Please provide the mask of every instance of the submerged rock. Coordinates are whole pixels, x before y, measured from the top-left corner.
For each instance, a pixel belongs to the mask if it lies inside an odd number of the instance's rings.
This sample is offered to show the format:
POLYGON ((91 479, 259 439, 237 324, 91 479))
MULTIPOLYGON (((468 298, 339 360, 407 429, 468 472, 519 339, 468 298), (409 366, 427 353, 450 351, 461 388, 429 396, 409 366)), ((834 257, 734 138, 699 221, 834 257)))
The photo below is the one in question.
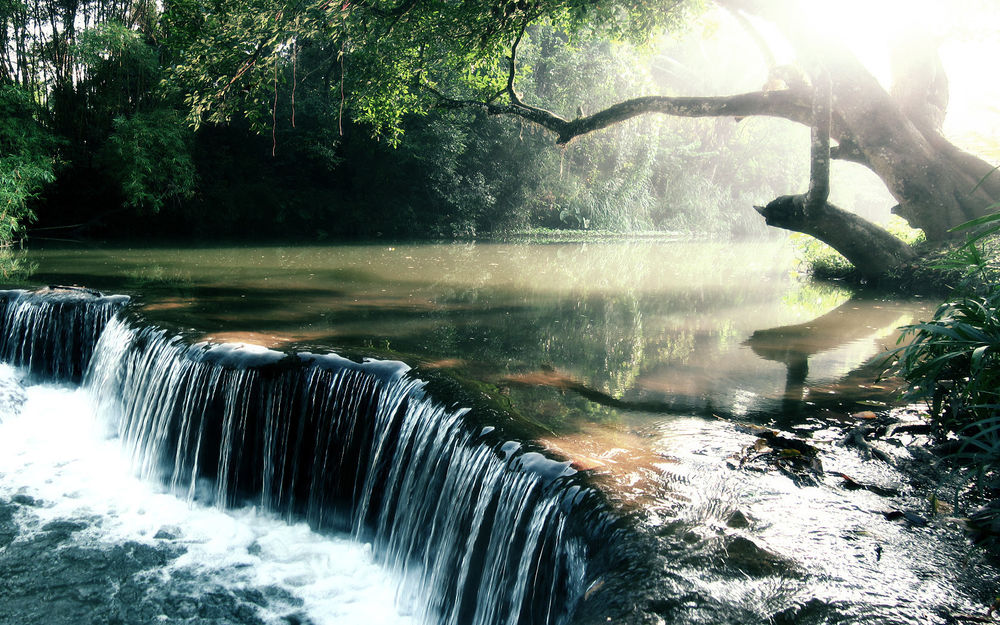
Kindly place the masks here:
POLYGON ((272 599, 270 589, 232 588, 220 586, 187 569, 164 571, 186 550, 164 541, 148 544, 131 541, 113 544, 85 542, 83 530, 91 526, 90 519, 59 519, 27 532, 19 527, 32 528, 39 521, 29 509, 0 500, 0 569, 4 583, 0 595, 0 625, 79 625, 83 623, 104 623, 122 625, 146 625, 150 623, 216 625, 265 625, 259 611, 295 603, 284 596, 272 599))
POLYGON ((0 502, 0 549, 4 548, 14 540, 18 534, 18 529, 13 517, 15 508, 12 505, 0 502))
POLYGON ((751 524, 748 518, 741 510, 734 510, 729 516, 726 523, 728 527, 738 529, 747 528, 751 524))
POLYGON ((42 505, 41 501, 29 495, 23 494, 17 494, 11 498, 12 503, 29 507, 38 507, 42 505))

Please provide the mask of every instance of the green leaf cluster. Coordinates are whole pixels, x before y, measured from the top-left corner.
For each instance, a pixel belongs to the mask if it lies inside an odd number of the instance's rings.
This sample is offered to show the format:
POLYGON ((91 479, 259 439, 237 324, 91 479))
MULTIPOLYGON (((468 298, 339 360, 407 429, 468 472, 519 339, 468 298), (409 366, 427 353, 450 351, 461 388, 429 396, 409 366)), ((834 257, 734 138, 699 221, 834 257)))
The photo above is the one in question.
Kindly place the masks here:
POLYGON ((54 180, 54 160, 50 154, 54 142, 52 138, 36 120, 33 113, 36 109, 29 95, 22 89, 13 85, 0 83, 0 245, 7 246, 22 237, 27 224, 36 218, 31 203, 46 185, 54 180))
MULTIPOLYGON (((895 351, 896 367, 910 386, 910 395, 929 399, 933 422, 942 436, 957 435, 959 442, 958 450, 950 458, 973 468, 978 484, 994 491, 1000 484, 1000 344, 1000 283, 996 281, 997 269, 992 260, 997 250, 993 237, 1000 228, 1000 212, 961 225, 954 230, 974 230, 975 234, 946 260, 947 268, 964 267, 966 279, 961 290, 938 307, 932 319, 904 327, 900 341, 904 345, 895 351)), ((994 531, 1000 531, 1000 507, 989 508, 981 520, 991 525, 994 531)))
POLYGON ((128 117, 116 117, 113 123, 113 130, 100 156, 102 163, 117 180, 126 206, 158 212, 167 201, 181 201, 193 197, 196 188, 197 174, 190 150, 191 132, 176 112, 168 109, 155 109, 128 117))

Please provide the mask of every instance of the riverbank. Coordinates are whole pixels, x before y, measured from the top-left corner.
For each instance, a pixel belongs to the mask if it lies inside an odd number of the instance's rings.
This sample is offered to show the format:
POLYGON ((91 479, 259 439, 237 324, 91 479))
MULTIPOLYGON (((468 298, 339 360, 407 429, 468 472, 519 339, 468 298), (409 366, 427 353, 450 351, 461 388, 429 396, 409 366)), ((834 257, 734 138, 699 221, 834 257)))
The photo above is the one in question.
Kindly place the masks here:
POLYGON ((810 252, 808 248, 799 248, 799 256, 804 270, 816 279, 844 284, 871 292, 946 297, 957 292, 981 292, 1000 282, 1000 237, 994 237, 981 242, 974 251, 960 243, 931 247, 921 243, 915 244, 918 258, 874 282, 864 281, 854 270, 853 266, 825 253, 810 252))

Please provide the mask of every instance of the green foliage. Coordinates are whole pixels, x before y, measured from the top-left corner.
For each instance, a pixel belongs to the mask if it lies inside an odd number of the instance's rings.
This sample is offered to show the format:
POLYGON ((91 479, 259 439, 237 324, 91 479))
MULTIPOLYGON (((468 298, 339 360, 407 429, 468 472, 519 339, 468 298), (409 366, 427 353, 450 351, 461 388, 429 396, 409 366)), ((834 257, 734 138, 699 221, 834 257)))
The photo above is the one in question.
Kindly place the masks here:
POLYGON ((853 265, 837 251, 828 245, 810 235, 799 233, 791 233, 790 239, 795 250, 799 264, 806 272, 820 278, 840 277, 850 273, 853 269, 853 265))
POLYGON ((959 225, 954 231, 980 228, 966 243, 952 252, 942 263, 946 268, 964 267, 967 279, 956 293, 939 307, 930 321, 906 326, 900 340, 905 345, 897 350, 897 366, 915 394, 932 397, 932 412, 946 431, 958 431, 995 412, 1000 401, 1000 282, 996 281, 997 269, 993 253, 987 253, 980 244, 988 243, 995 249, 989 240, 996 231, 994 227, 981 228, 1000 221, 1000 212, 959 225))
MULTIPOLYGON (((733 91, 728 81, 713 85, 691 68, 705 64, 704 42, 665 39, 662 28, 677 29, 705 4, 700 0, 654 2, 561 0, 503 1, 385 0, 358 2, 242 0, 89 0, 69 6, 47 0, 25 0, 0 6, 1 46, 14 67, 11 73, 43 107, 36 117, 58 138, 59 178, 47 188, 43 228, 83 223, 103 234, 123 234, 141 228, 176 234, 335 237, 406 236, 466 237, 495 235, 536 227, 634 231, 666 229, 725 234, 764 229, 750 205, 787 188, 792 172, 784 133, 754 120, 681 120, 646 116, 582 137, 561 151, 552 147, 552 136, 524 121, 487 114, 483 107, 449 108, 441 99, 507 103, 511 45, 519 40, 514 88, 525 102, 566 116, 594 112, 626 97, 646 94, 733 91)), ((45 162, 9 162, 11 195, 24 199, 24 211, 43 187, 45 162)), ((746 75, 749 61, 731 60, 734 76, 746 75)))
POLYGON ((370 126, 374 133, 396 142, 409 115, 422 114, 438 102, 431 90, 445 90, 450 97, 491 101, 500 96, 507 82, 509 46, 529 24, 547 24, 569 36, 587 29, 600 29, 605 35, 636 40, 647 38, 654 29, 679 22, 700 2, 651 3, 626 1, 595 4, 581 0, 490 1, 474 0, 458 3, 439 0, 416 2, 394 1, 330 3, 326 0, 307 2, 270 2, 263 0, 218 0, 202 2, 205 10, 199 11, 187 0, 164 5, 164 30, 179 34, 176 65, 172 68, 169 80, 184 92, 195 123, 228 121, 239 113, 263 128, 275 110, 275 91, 281 83, 294 82, 293 71, 301 53, 313 48, 323 49, 317 69, 326 75, 327 88, 343 101, 354 119, 370 126))
MULTIPOLYGON (((799 262, 806 272, 820 278, 840 278, 853 273, 853 265, 837 251, 825 243, 809 235, 798 233, 792 233, 790 237, 799 262)), ((879 224, 886 230, 909 245, 915 245, 923 242, 925 238, 923 231, 909 227, 905 220, 900 217, 893 215, 885 223, 879 224)))
POLYGON ((155 50, 146 44, 141 33, 117 21, 109 21, 83 31, 78 36, 74 51, 78 62, 89 68, 96 68, 108 62, 120 64, 126 59, 134 66, 125 72, 131 77, 138 73, 155 72, 158 64, 155 50))
POLYGON ((0 276, 5 281, 9 283, 14 282, 25 282, 31 277, 38 268, 38 262, 25 260, 25 250, 8 247, 0 248, 0 276))
MULTIPOLYGON (((972 468, 978 483, 993 490, 1000 484, 1000 345, 1000 290, 992 253, 985 252, 979 245, 991 243, 989 239, 997 230, 991 225, 1000 222, 1000 214, 994 214, 961 225, 955 230, 980 229, 965 244, 953 252, 947 264, 951 267, 964 266, 967 279, 962 289, 938 308, 931 320, 904 327, 900 342, 905 344, 895 352, 896 367, 910 386, 910 394, 930 400, 932 419, 942 435, 956 434, 961 445, 951 459, 972 468)), ((992 506, 979 520, 990 525, 993 531, 1000 531, 1000 508, 992 506)))
POLYGON ((0 246, 8 246, 23 235, 26 224, 36 218, 31 203, 46 184, 54 181, 54 160, 50 154, 53 147, 52 139, 37 122, 32 114, 36 107, 28 94, 18 87, 0 83, 0 246))
POLYGON ((0 158, 0 246, 6 246, 19 239, 23 235, 26 223, 34 220, 36 216, 30 205, 30 201, 36 198, 43 185, 54 180, 51 160, 44 157, 6 156, 0 158))
POLYGON ((160 109, 114 119, 114 129, 105 146, 102 156, 103 163, 119 182, 125 206, 157 211, 168 201, 179 201, 193 197, 197 176, 189 147, 191 136, 190 130, 174 111, 160 109))
POLYGON ((932 398, 932 413, 946 431, 958 431, 995 411, 1000 398, 1000 288, 994 287, 989 295, 957 297, 942 304, 930 320, 905 327, 903 336, 911 341, 899 351, 899 366, 914 391, 932 398))
MULTIPOLYGON (((535 226, 576 229, 611 229, 621 231, 648 229, 652 226, 651 212, 655 204, 651 182, 656 153, 649 146, 656 143, 657 120, 646 119, 631 121, 581 139, 559 151, 551 149, 551 138, 545 134, 528 133, 521 151, 535 160, 538 176, 528 194, 527 216, 535 226)), ((596 39, 575 40, 561 30, 545 25, 532 28, 522 48, 522 59, 529 68, 520 82, 526 101, 548 107, 571 118, 580 110, 592 113, 623 98, 651 91, 651 80, 643 57, 633 46, 596 39)))

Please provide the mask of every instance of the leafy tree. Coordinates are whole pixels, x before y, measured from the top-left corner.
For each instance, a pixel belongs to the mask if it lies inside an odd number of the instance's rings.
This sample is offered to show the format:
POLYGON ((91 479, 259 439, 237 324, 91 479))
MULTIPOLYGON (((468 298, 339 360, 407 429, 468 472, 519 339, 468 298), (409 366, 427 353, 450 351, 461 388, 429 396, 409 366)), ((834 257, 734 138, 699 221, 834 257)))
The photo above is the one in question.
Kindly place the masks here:
POLYGON ((190 199, 194 194, 197 177, 189 146, 191 133, 176 113, 168 109, 158 109, 114 119, 112 132, 100 156, 101 162, 118 181, 126 206, 154 211, 160 210, 166 202, 190 199))
POLYGON ((46 184, 54 180, 54 161, 50 154, 54 140, 39 124, 32 113, 36 110, 29 95, 14 85, 0 83, 0 244, 6 246, 23 235, 27 223, 36 218, 30 204, 46 184))
MULTIPOLYGON (((391 141, 397 141, 406 117, 435 107, 475 109, 494 115, 514 116, 553 132, 559 144, 569 144, 579 137, 649 113, 688 117, 740 117, 760 115, 784 118, 811 127, 815 133, 811 193, 781 197, 760 209, 769 225, 806 232, 829 243, 851 260, 863 275, 873 277, 911 261, 911 249, 878 226, 829 204, 829 160, 834 157, 862 164, 880 176, 899 203, 895 210, 935 243, 949 238, 952 226, 979 216, 1000 197, 1000 178, 977 186, 991 165, 953 146, 939 131, 946 94, 942 95, 940 64, 931 41, 921 37, 906 43, 915 54, 896 56, 913 61, 899 71, 890 95, 846 48, 829 37, 793 3, 780 0, 716 0, 752 27, 750 17, 772 23, 797 52, 798 80, 786 75, 779 90, 766 89, 727 96, 638 95, 579 115, 558 107, 558 95, 545 101, 552 111, 519 92, 528 68, 520 61, 536 27, 550 25, 575 42, 594 36, 641 39, 662 28, 686 21, 699 2, 609 2, 597 4, 575 0, 450 3, 426 0, 260 5, 242 0, 217 4, 219 29, 203 29, 192 49, 185 53, 175 75, 190 85, 192 109, 199 118, 224 119, 240 108, 262 108, 269 100, 263 87, 281 73, 275 69, 301 45, 321 42, 340 51, 332 65, 337 78, 332 85, 356 120, 371 124, 391 141), (208 51, 222 49, 223 56, 209 59, 208 51)), ((764 44, 762 57, 774 57, 764 44)), ((771 66, 776 83, 780 67, 771 66)))

